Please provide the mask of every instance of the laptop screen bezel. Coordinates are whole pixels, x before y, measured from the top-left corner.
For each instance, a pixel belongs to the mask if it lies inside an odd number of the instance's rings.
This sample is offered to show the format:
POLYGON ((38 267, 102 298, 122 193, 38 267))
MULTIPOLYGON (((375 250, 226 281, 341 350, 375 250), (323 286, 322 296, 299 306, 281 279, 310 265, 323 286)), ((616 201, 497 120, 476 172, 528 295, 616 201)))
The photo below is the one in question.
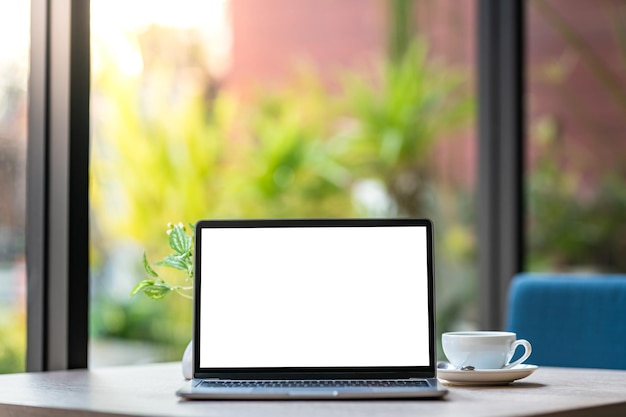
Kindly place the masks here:
POLYGON ((436 353, 435 326, 434 266, 433 227, 431 220, 425 219, 406 218, 386 219, 356 219, 248 219, 226 220, 201 220, 196 223, 195 230, 194 282, 193 341, 193 378, 258 379, 307 379, 402 378, 430 378, 435 376, 435 357, 436 353), (202 281, 199 252, 201 254, 203 229, 212 228, 305 227, 380 227, 383 226, 393 227, 412 226, 425 227, 427 240, 428 321, 429 353, 429 364, 425 366, 386 366, 364 367, 326 367, 236 368, 200 368, 200 357, 194 352, 200 352, 200 297, 202 281))

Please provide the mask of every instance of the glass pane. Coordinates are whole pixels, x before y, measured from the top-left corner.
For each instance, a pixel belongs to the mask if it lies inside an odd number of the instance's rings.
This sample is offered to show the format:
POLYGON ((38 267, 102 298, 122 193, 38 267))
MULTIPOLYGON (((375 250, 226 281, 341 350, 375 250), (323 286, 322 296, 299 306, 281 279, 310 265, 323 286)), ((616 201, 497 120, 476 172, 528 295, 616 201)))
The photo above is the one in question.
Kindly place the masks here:
POLYGON ((623 139, 626 117, 626 2, 604 0, 591 3, 581 0, 544 0, 528 2, 527 55, 528 163, 527 172, 528 218, 528 256, 526 269, 533 270, 626 272, 625 214, 626 210, 626 186, 624 179, 626 160, 626 143, 623 139))
POLYGON ((12 40, 4 43, 0 51, 0 373, 21 372, 25 370, 26 336, 26 309, 25 226, 27 114, 27 91, 30 39, 30 2, 18 2, 0 0, 0 38, 12 40))
MULTIPOLYGON (((152 265, 158 279, 141 266, 144 250, 151 265, 173 251, 168 246, 167 223, 182 223, 191 234, 188 224, 202 218, 360 217, 431 217, 436 225, 439 330, 474 327, 476 278, 474 191, 475 187, 474 88, 474 2, 371 0, 330 1, 252 0, 191 1, 131 2, 92 0, 93 125, 91 208, 91 272, 93 293, 91 303, 91 365, 179 359, 191 336, 191 308, 184 271, 152 265), (150 294, 164 298, 154 301, 141 291, 132 298, 128 293, 141 281, 150 294), (179 290, 169 291, 159 279, 179 290)), ((176 259, 168 258, 169 265, 179 265, 176 259)))

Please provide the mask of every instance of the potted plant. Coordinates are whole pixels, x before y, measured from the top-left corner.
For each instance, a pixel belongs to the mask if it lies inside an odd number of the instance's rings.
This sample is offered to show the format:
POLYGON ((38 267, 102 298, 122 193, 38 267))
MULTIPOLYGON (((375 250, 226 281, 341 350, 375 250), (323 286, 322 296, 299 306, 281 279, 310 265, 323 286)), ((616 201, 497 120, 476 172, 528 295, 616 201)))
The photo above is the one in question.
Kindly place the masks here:
MULTIPOLYGON (((189 224, 190 234, 187 233, 187 228, 182 222, 176 224, 168 223, 167 235, 169 245, 173 252, 167 255, 161 260, 153 264, 149 264, 145 251, 143 255, 143 267, 149 278, 144 279, 135 285, 130 295, 134 296, 141 292, 152 299, 157 300, 161 299, 170 293, 174 292, 188 299, 193 299, 193 289, 194 267, 193 257, 194 235, 194 226, 189 224), (161 266, 178 270, 185 274, 183 285, 173 285, 167 282, 152 268, 161 266)), ((192 378, 192 342, 190 342, 185 349, 182 360, 183 376, 187 379, 192 378)))

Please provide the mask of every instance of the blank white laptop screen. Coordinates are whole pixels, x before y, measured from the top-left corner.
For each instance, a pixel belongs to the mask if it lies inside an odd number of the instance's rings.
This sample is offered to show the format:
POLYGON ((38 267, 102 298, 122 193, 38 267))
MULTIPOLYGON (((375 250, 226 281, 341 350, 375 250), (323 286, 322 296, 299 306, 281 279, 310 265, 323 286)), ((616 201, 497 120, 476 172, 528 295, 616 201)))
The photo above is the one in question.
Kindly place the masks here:
POLYGON ((385 227, 310 227, 210 228, 202 229, 201 262, 199 364, 201 368, 328 367, 429 366, 427 231, 423 226, 385 227))

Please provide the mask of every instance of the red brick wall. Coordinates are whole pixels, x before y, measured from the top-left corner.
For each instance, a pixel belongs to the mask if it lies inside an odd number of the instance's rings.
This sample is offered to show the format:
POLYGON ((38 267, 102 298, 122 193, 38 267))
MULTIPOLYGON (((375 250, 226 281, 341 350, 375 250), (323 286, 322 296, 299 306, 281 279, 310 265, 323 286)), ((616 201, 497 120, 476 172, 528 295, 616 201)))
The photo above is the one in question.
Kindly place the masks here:
POLYGON ((283 0, 232 0, 231 7, 233 34, 232 69, 227 80, 229 86, 245 93, 254 84, 279 84, 292 74, 295 65, 305 64, 312 65, 324 76, 328 77, 339 68, 364 66, 366 62, 379 58, 384 48, 384 41, 382 3, 377 0, 323 0, 305 1, 283 0))
MULTIPOLYGON (((610 0, 551 0, 545 2, 573 32, 576 39, 580 40, 588 52, 581 54, 579 48, 565 38, 536 2, 530 2, 527 11, 527 80, 528 84, 527 111, 529 137, 536 136, 532 128, 539 119, 548 116, 557 123, 559 134, 559 161, 565 169, 581 173, 591 185, 601 173, 621 166, 626 156, 625 126, 626 114, 626 104, 619 104, 618 96, 626 102, 626 87, 625 58, 619 50, 616 41, 615 25, 619 19, 626 25, 626 2, 610 0), (593 63, 596 59, 599 66, 615 83, 613 87, 608 87, 601 82, 593 63)), ((535 158, 531 152, 531 160, 535 158)))
MULTIPOLYGON (((476 85, 476 1, 442 0, 418 0, 415 4, 415 18, 418 32, 427 38, 431 53, 434 59, 441 61, 463 74, 469 84, 469 89, 475 93, 476 85)), ((437 144, 435 161, 437 171, 438 181, 443 184, 449 183, 462 185, 471 188, 475 187, 478 142, 475 121, 472 121, 467 128, 451 137, 446 138, 437 144)))
MULTIPOLYGON (((232 69, 227 79, 229 87, 245 94, 255 84, 279 84, 289 77, 297 64, 305 62, 313 66, 329 80, 337 69, 349 67, 367 70, 367 65, 383 56, 385 47, 385 3, 379 0, 299 0, 233 0, 231 6, 233 33, 232 69)), ((548 116, 558 123, 561 138, 560 157, 566 168, 580 170, 591 179, 610 166, 617 166, 626 156, 626 145, 621 145, 626 117, 626 104, 619 104, 609 89, 599 81, 588 60, 564 39, 538 10, 534 1, 528 1, 527 10, 527 134, 533 138, 537 121, 548 116), (550 81, 548 74, 557 72, 561 62, 562 78, 550 81)), ((441 59, 464 70, 470 83, 475 84, 476 46, 476 1, 423 0, 415 2, 415 14, 418 30, 428 37, 433 58, 441 59)), ((621 0, 547 0, 548 4, 571 26, 611 76, 617 80, 616 90, 626 98, 625 57, 619 54, 613 26, 620 10, 626 12, 621 0)), ((437 163, 442 179, 472 185, 475 180, 477 149, 475 126, 471 127, 452 142, 439 145, 437 163)), ((528 152, 532 161, 534 152, 528 152)))
MULTIPOLYGON (((231 11, 233 34, 232 66, 226 82, 228 87, 244 95, 248 94, 254 85, 279 85, 289 78, 296 66, 303 63, 313 65, 318 72, 329 81, 339 69, 356 68, 360 71, 370 71, 372 63, 378 62, 385 55, 387 14, 385 2, 380 0, 263 0, 231 0, 231 11)), ((414 12, 417 30, 428 38, 432 57, 455 66, 465 72, 472 85, 475 77, 475 3, 471 1, 445 0, 423 0, 415 3, 414 12)), ((476 145, 474 128, 470 127, 467 131, 449 143, 440 145, 437 151, 437 167, 442 180, 473 184, 475 176, 476 145)))

